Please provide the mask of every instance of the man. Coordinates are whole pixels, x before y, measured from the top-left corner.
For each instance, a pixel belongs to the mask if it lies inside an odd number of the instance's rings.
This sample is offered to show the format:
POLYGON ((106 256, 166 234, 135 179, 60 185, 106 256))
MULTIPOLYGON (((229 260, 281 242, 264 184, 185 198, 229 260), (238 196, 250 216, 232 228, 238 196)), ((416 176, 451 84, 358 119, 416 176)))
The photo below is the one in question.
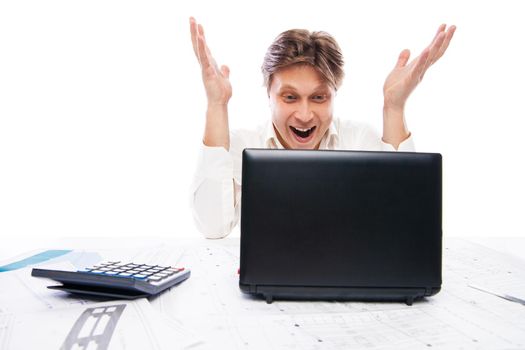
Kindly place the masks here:
POLYGON ((335 39, 325 32, 311 32, 304 30, 291 30, 281 33, 268 49, 262 66, 262 70, 270 104, 271 122, 255 131, 230 131, 228 121, 228 102, 232 95, 232 88, 229 79, 229 68, 224 65, 219 68, 207 45, 203 28, 194 18, 190 18, 190 30, 194 51, 202 70, 202 76, 208 103, 202 153, 193 185, 193 208, 195 221, 199 230, 208 238, 221 238, 229 234, 239 220, 241 187, 241 156, 243 148, 334 149, 361 150, 414 150, 412 138, 405 121, 404 109, 408 97, 422 79, 427 69, 445 53, 455 31, 455 27, 440 26, 431 44, 417 57, 409 63, 410 50, 402 50, 394 68, 384 83, 383 134, 381 139, 367 125, 333 119, 333 104, 337 89, 341 86, 344 74, 342 53, 335 39))

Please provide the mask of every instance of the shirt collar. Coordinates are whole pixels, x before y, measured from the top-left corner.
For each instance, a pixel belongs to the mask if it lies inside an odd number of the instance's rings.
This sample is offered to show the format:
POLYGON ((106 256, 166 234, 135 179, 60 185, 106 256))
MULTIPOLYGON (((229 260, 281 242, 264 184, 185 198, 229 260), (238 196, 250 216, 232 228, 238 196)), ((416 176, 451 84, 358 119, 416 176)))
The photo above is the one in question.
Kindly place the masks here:
MULTIPOLYGON (((329 126, 327 131, 321 140, 319 149, 337 149, 339 142, 339 137, 336 124, 337 120, 333 119, 329 126)), ((277 149, 282 149, 284 148, 278 139, 272 122, 273 121, 269 120, 266 125, 265 129, 264 138, 264 144, 266 148, 277 149)))
POLYGON ((273 121, 269 120, 266 125, 265 129, 264 140, 264 144, 266 148, 277 149, 281 149, 285 148, 283 146, 278 139, 272 122, 273 121))
POLYGON ((339 146, 339 135, 337 125, 337 120, 332 118, 332 122, 331 122, 327 131, 324 137, 322 138, 319 149, 337 149, 339 146))

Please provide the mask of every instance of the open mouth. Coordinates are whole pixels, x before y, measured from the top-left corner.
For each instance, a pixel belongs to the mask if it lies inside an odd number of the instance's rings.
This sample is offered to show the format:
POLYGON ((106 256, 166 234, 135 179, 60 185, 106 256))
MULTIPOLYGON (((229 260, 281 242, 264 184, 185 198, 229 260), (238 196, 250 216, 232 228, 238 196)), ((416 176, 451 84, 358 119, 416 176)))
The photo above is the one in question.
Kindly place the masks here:
POLYGON ((314 126, 310 128, 296 128, 292 126, 290 126, 290 128, 295 135, 302 139, 307 139, 313 132, 316 128, 316 126, 314 126))

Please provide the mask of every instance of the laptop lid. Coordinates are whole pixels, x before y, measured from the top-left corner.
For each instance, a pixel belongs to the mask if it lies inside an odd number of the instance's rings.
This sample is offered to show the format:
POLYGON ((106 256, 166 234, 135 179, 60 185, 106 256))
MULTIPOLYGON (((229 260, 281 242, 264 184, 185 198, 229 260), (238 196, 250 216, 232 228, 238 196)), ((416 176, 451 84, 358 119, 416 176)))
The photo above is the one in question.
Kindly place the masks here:
POLYGON ((241 220, 240 288, 245 292, 264 295, 270 302, 273 297, 319 299, 408 299, 435 294, 441 285, 442 227, 442 178, 441 155, 427 153, 348 151, 244 149, 243 154, 241 220))

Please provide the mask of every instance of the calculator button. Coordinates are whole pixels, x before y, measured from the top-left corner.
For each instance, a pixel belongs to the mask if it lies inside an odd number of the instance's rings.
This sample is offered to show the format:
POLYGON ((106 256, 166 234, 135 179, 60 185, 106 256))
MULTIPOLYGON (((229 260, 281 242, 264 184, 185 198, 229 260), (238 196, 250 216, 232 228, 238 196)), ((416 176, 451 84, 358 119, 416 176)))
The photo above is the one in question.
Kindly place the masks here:
POLYGON ((147 281, 156 282, 171 278, 185 268, 181 268, 169 266, 164 266, 148 264, 126 263, 119 261, 106 261, 97 264, 91 267, 86 268, 80 271, 95 274, 102 274, 110 276, 115 276, 140 279, 142 280, 147 279, 147 281))

